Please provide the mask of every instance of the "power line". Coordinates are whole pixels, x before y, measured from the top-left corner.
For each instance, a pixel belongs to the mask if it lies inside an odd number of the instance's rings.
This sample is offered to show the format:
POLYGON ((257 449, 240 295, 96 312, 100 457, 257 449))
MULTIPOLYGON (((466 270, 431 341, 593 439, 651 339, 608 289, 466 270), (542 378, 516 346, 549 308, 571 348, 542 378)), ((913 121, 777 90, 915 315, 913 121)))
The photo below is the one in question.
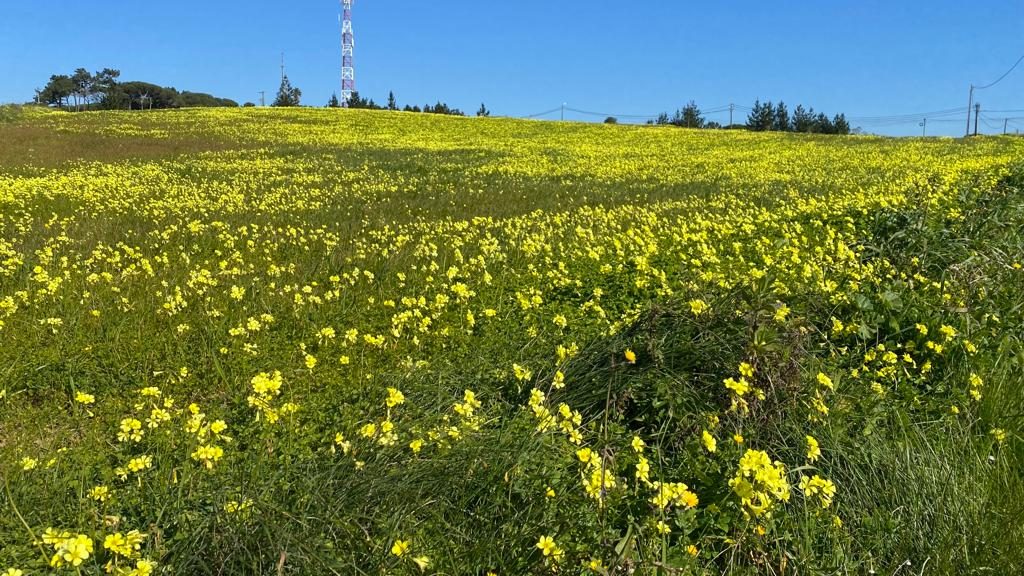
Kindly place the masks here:
MULTIPOLYGON (((1024 59, 1024 55, 1022 55, 1006 72, 993 82, 983 86, 976 86, 973 84, 970 85, 967 118, 967 127, 966 136, 970 136, 970 110, 974 104, 973 96, 976 89, 981 90, 989 88, 999 83, 1013 71, 1024 59)), ((977 114, 976 112, 975 127, 977 127, 977 114)))
MULTIPOLYGON (((565 110, 585 115, 599 117, 613 117, 627 119, 650 119, 660 117, 664 112, 653 114, 637 114, 590 111, 569 107, 565 107, 565 110)), ((702 109, 700 111, 701 115, 715 114, 729 111, 729 105, 711 108, 706 110, 702 109)))
MULTIPOLYGON (((990 118, 984 115, 981 115, 981 120, 983 124, 992 129, 997 129, 1000 127, 989 122, 990 118)), ((995 120, 993 117, 991 120, 995 120)))
MULTIPOLYGON (((924 120, 930 123, 950 123, 963 121, 950 117, 974 110, 963 107, 957 107, 923 112, 868 116, 845 116, 848 120, 869 128, 880 128, 911 124, 919 124, 924 120)), ((660 117, 665 112, 654 114, 617 113, 581 109, 564 105, 541 112, 520 117, 524 119, 535 119, 566 111, 586 116, 597 117, 612 117, 628 120, 651 120, 660 117)), ((698 110, 702 116, 706 116, 739 111, 741 114, 753 109, 747 106, 731 104, 698 110)), ((1005 110, 990 110, 985 118, 992 119, 991 113, 1013 113, 1024 112, 1024 109, 1009 109, 1005 110)), ((986 123, 992 129, 992 124, 986 123)))
POLYGON ((964 112, 966 108, 961 107, 934 111, 899 114, 880 116, 848 116, 849 120, 863 123, 884 122, 904 120, 909 121, 918 121, 923 117, 933 118, 954 115, 964 112))
POLYGON ((565 110, 585 115, 594 116, 600 116, 609 117, 613 116, 617 118, 638 119, 656 118, 661 113, 648 115, 642 114, 621 114, 601 112, 589 111, 569 107, 565 107, 565 110))
POLYGON ((984 86, 976 86, 975 89, 980 90, 989 88, 999 83, 1011 73, 1024 59, 1024 55, 1022 55, 1014 64, 1011 68, 1006 71, 1003 75, 993 82, 984 86))
POLYGON ((539 113, 528 115, 521 117, 524 119, 530 119, 537 118, 551 114, 559 111, 563 108, 560 106, 559 107, 539 113))

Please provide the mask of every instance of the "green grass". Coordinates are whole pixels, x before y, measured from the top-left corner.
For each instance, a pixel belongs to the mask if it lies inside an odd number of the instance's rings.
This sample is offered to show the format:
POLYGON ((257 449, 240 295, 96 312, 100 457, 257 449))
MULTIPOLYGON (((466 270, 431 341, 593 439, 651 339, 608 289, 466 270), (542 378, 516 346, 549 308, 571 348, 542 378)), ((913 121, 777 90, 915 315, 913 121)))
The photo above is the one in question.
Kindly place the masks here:
POLYGON ((97 546, 81 573, 102 573, 104 534, 137 529, 149 535, 141 552, 168 574, 418 574, 410 556, 429 556, 428 574, 527 574, 556 572, 535 543, 550 534, 566 552, 557 573, 586 573, 585 562, 601 557, 607 574, 1009 574, 1024 571, 1024 410, 1024 270, 1024 164, 1015 139, 941 141, 763 135, 352 112, 246 110, 18 115, 0 123, 0 321, 0 476, 0 564, 45 574, 50 554, 32 542, 48 526, 89 534, 97 546), (224 459, 208 471, 189 456, 198 444, 180 412, 137 445, 116 440, 120 419, 150 413, 138 391, 148 385, 229 424, 224 459), (579 413, 581 435, 619 480, 600 505, 583 492, 577 447, 559 432, 539 433, 528 405, 534 387, 545 391, 552 412, 563 402, 579 413), (762 450, 785 464, 793 494, 768 517, 747 516, 729 483, 746 449, 762 450), (658 510, 634 476, 633 436, 646 441, 652 479, 686 482, 701 504, 658 510), (253 375, 281 370, 282 397, 300 410, 270 427, 248 401, 253 375), (406 399, 391 415, 402 440, 392 448, 359 438, 360 426, 382 421, 387 386, 402 390, 406 399), (880 345, 914 358, 876 394, 863 357, 880 345), (757 365, 748 415, 733 411, 724 383, 745 360, 757 365), (836 483, 836 501, 826 510, 798 489, 801 474, 820 474, 836 483), (153 455, 156 466, 139 479, 117 480, 114 468, 142 453, 153 455), (477 431, 452 410, 469 389, 482 401, 477 431), (818 372, 834 379, 827 418, 815 411, 818 372), (959 332, 939 354, 924 347, 946 323, 959 332), (85 495, 95 484, 109 485, 117 496, 101 506, 85 495), (240 336, 229 332, 263 313, 275 320, 240 336), (172 314, 163 306, 178 288, 189 305, 172 314), (821 460, 806 462, 807 434, 821 442, 821 460), (710 455, 699 440, 704 429, 715 432, 719 449, 710 455), (980 402, 968 396, 971 373, 985 380, 980 402), (411 540, 409 557, 390 553, 396 538, 411 540), (357 447, 350 456, 333 443, 339 431, 357 447), (416 312, 398 337, 390 334, 405 310, 416 312), (98 396, 89 409, 73 401, 79 390, 98 396), (225 503, 251 500, 250 512, 229 513, 225 503), (454 296, 458 281, 476 293, 462 303, 454 296), (363 334, 388 335, 382 348, 361 341, 363 334), (419 454, 406 447, 411 438, 430 438, 419 454), (558 359, 556 348, 575 344, 579 353, 558 359), (532 377, 516 379, 513 363, 531 368, 532 377), (565 389, 551 386, 556 369, 565 373, 565 389), (694 298, 710 305, 704 315, 691 312, 694 298), (333 341, 316 336, 327 325, 338 331, 333 341), (667 537, 654 531, 659 519, 673 528, 667 537), (40 459, 35 470, 22 470, 25 456, 40 459), (347 329, 360 329, 355 343, 344 344, 347 329), (833 318, 855 329, 833 331, 833 318), (782 302, 792 313, 776 320, 782 302))

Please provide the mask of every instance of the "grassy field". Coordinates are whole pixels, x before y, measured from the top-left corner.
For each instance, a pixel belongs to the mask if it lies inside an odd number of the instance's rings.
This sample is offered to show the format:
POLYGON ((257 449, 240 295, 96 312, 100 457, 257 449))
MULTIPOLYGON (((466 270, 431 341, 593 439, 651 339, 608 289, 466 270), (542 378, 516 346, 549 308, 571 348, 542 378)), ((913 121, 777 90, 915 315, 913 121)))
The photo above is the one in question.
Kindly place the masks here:
POLYGON ((0 568, 14 574, 545 574, 1007 574, 1024 572, 1024 235, 1024 139, 881 139, 574 124, 363 111, 254 109, 72 114, 6 109, 0 119, 0 568))

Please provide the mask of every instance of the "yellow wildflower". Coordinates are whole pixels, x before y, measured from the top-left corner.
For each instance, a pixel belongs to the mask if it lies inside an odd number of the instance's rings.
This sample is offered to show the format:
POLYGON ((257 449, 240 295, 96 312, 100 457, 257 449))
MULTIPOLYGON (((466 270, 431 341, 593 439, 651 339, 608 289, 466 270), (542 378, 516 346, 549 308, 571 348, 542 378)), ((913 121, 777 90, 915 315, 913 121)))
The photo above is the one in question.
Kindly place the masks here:
POLYGON ((821 455, 820 447, 818 441, 814 437, 807 435, 805 439, 807 444, 807 460, 814 463, 821 455))
POLYGON ((550 557, 557 559, 564 553, 556 544, 553 538, 549 536, 541 536, 535 546, 540 549, 545 557, 550 557))
POLYGON ((702 442, 706 450, 710 453, 716 452, 717 448, 717 442, 715 438, 711 433, 706 430, 702 430, 702 442))
POLYGON ((396 540, 391 548, 391 553, 395 556, 400 557, 406 554, 410 547, 410 542, 407 540, 396 540))

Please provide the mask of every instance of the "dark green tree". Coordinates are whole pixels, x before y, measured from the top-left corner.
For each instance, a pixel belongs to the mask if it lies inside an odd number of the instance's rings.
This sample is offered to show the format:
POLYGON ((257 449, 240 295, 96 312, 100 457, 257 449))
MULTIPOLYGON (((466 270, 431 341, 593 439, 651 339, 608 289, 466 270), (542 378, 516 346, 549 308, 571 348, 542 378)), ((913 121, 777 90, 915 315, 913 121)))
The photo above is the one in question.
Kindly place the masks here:
POLYGON ((844 113, 840 113, 835 116, 833 120, 834 133, 841 135, 846 135, 850 134, 851 129, 849 123, 845 117, 844 113))
POLYGON ((127 108, 142 110, 176 108, 180 107, 179 93, 173 88, 162 87, 154 84, 145 82, 132 81, 121 83, 119 87, 128 100, 127 108))
POLYGON ((332 95, 327 104, 327 108, 340 108, 340 102, 336 93, 332 93, 332 95))
POLYGON ((835 132, 834 125, 827 115, 823 113, 819 113, 815 118, 813 131, 822 134, 834 134, 835 132))
POLYGON ((100 107, 104 109, 119 109, 124 105, 125 99, 119 88, 118 81, 120 74, 119 70, 109 68, 106 68, 93 74, 93 89, 100 107))
POLYGON ((775 106, 773 118, 772 130, 785 132, 791 130, 791 125, 788 110, 784 102, 781 101, 775 106))
POLYGON ((391 111, 397 111, 399 108, 395 97, 393 91, 389 91, 388 99, 387 104, 387 109, 391 111))
POLYGON ((75 105, 77 110, 81 110, 82 106, 87 106, 91 98, 93 89, 94 79, 91 73, 84 68, 80 68, 75 71, 71 77, 72 82, 74 83, 75 89, 73 94, 75 99, 75 105))
POLYGON ((238 102, 228 99, 215 97, 209 94, 183 91, 176 98, 176 107, 186 108, 203 107, 238 107, 238 102))
POLYGON ((682 110, 679 115, 679 121, 678 125, 689 128, 704 128, 705 120, 701 113, 699 108, 692 99, 682 110))
POLYGON ((62 108, 66 105, 70 105, 69 99, 71 98, 75 90, 75 85, 70 76, 64 75, 53 75, 46 86, 40 91, 39 96, 41 102, 49 105, 53 105, 62 108))
POLYGON ((272 106, 277 107, 294 107, 300 105, 301 95, 301 91, 298 87, 293 87, 288 79, 287 75, 283 75, 280 87, 272 106))
POLYGON ((348 103, 348 108, 353 109, 368 109, 379 110, 383 109, 375 103, 372 99, 368 99, 360 96, 359 93, 354 91, 351 96, 348 103))
POLYGON ((460 109, 450 107, 445 103, 439 101, 434 105, 432 106, 428 104, 423 107, 423 112, 444 115, 466 116, 460 109))
POLYGON ((481 103, 481 105, 476 114, 479 117, 489 117, 491 114, 489 110, 486 107, 484 103, 481 103))
POLYGON ((766 131, 771 130, 774 122, 774 107, 770 101, 763 104, 757 99, 751 111, 748 115, 747 124, 748 130, 757 131, 766 131))
POLYGON ((618 122, 617 118, 616 118, 612 116, 608 116, 604 121, 605 124, 617 124, 618 122))
POLYGON ((798 105, 794 110, 792 121, 792 130, 796 132, 812 132, 814 128, 814 119, 813 108, 809 111, 805 109, 802 105, 798 105))

